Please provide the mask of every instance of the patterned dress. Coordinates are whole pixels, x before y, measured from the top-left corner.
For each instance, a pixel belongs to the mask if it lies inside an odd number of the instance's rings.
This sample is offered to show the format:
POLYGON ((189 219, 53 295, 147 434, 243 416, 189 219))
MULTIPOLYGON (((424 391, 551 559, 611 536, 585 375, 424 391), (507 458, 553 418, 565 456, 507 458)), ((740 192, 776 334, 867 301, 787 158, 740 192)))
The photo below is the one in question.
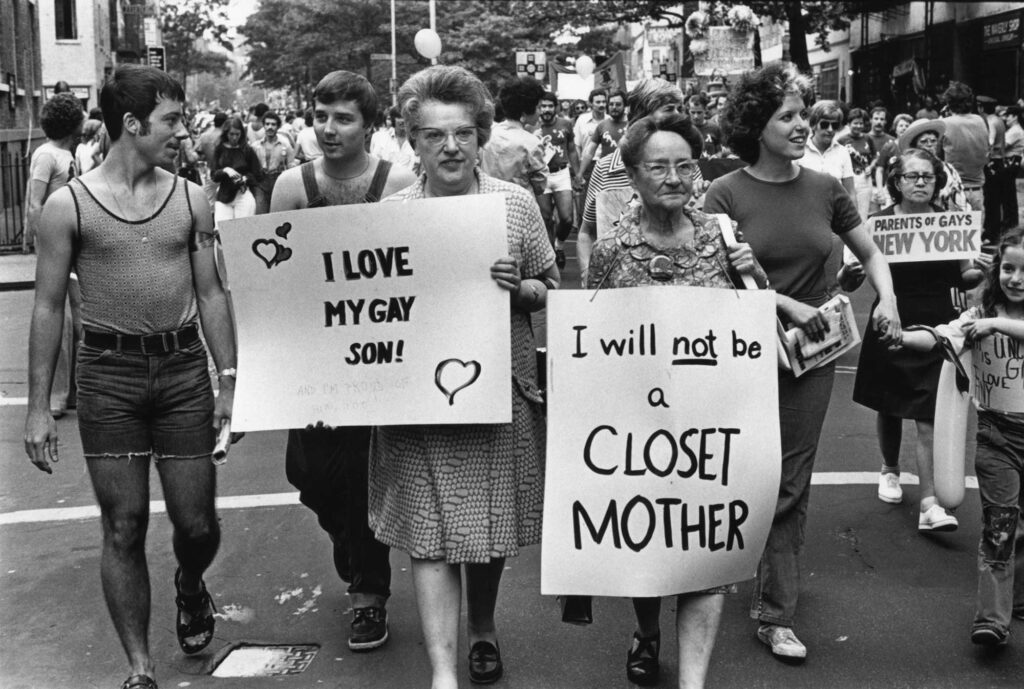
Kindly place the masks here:
POLYGON ((693 241, 688 245, 670 249, 656 248, 646 242, 641 233, 640 224, 642 205, 630 205, 621 218, 616 234, 600 240, 594 245, 587 276, 587 288, 608 288, 663 284, 726 288, 733 287, 723 240, 716 217, 696 210, 686 212, 695 229, 693 241), (671 259, 672 277, 664 282, 650 276, 651 259, 660 255, 671 259))
MULTIPOLYGON (((518 547, 540 542, 544 476, 545 420, 537 379, 535 347, 529 313, 512 308, 511 317, 512 367, 509 392, 512 396, 512 422, 508 424, 409 426, 375 427, 370 455, 369 522, 379 541, 420 559, 443 560, 449 563, 481 563, 518 554, 518 547)), ((524 189, 477 172, 480 193, 501 193, 505 195, 509 254, 518 261, 523 278, 543 274, 556 260, 536 200, 524 189)), ((383 201, 409 201, 424 198, 424 177, 411 186, 383 201)))

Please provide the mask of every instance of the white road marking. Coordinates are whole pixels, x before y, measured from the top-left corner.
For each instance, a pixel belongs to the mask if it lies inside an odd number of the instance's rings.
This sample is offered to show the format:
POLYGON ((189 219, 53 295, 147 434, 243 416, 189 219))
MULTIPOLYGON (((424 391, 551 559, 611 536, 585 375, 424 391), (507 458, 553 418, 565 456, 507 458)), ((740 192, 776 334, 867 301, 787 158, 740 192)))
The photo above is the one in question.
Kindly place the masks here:
MULTIPOLYGON (((20 524, 71 521, 80 521, 99 518, 100 514, 96 505, 78 507, 23 510, 0 514, 0 527, 20 524)), ((216 500, 217 509, 222 510, 244 509, 258 507, 292 506, 301 504, 297 492, 220 497, 216 500)), ((878 472, 868 471, 866 472, 815 472, 812 477, 812 485, 876 485, 878 480, 878 472)), ((918 476, 904 471, 901 475, 901 484, 906 485, 919 485, 918 476)), ((150 514, 166 513, 165 501, 151 501, 150 506, 150 514)), ((977 489, 977 479, 969 475, 966 479, 966 488, 977 489)))

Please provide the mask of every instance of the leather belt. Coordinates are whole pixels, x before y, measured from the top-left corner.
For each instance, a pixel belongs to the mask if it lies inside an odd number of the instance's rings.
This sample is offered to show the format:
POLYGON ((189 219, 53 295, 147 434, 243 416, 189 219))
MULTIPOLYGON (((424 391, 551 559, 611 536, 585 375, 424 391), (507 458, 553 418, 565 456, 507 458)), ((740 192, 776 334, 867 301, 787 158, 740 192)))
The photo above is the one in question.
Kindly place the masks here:
POLYGON ((154 333, 143 335, 134 335, 118 333, 93 331, 85 330, 83 340, 86 346, 102 349, 115 350, 119 352, 140 353, 144 355, 157 355, 168 354, 192 345, 200 340, 198 326, 194 323, 176 331, 154 333))
POLYGON ((549 165, 547 170, 551 173, 555 173, 560 171, 564 169, 568 166, 568 163, 564 163, 560 165, 549 165))
POLYGON ((981 186, 973 186, 969 187, 965 186, 966 187, 963 187, 964 191, 978 191, 983 189, 983 187, 981 186))

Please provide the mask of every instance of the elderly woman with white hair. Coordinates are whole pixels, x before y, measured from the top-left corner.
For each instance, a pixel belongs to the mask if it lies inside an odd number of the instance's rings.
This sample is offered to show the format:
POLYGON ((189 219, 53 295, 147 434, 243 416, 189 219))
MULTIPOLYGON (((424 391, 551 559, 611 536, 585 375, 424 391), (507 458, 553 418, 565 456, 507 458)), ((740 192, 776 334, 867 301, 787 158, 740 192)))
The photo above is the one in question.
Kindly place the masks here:
MULTIPOLYGON (((598 223, 598 207, 601 194, 631 189, 631 184, 619 150, 616 150, 597 161, 591 176, 577 241, 577 257, 580 265, 581 279, 585 281, 592 245, 599 237, 598 223)), ((628 93, 627 102, 630 123, 644 117, 658 113, 683 113, 684 99, 681 89, 673 83, 659 79, 649 79, 639 83, 628 93)), ((628 198, 627 192, 623 197, 628 198)))

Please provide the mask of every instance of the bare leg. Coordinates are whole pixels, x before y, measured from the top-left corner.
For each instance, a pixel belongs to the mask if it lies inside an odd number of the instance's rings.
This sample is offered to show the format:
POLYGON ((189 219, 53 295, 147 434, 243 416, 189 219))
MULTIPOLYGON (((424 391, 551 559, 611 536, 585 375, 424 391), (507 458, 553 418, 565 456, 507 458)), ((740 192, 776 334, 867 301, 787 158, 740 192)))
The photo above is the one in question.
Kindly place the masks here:
POLYGON ((554 233, 555 224, 553 215, 554 210, 552 194, 542 194, 536 196, 537 201, 548 233, 549 240, 554 248, 555 245, 555 231, 554 233))
POLYGON ((570 235, 573 225, 573 212, 572 193, 569 191, 559 191, 554 193, 554 198, 558 213, 558 218, 556 234, 556 248, 561 248, 562 244, 570 235))
POLYGON ((898 471, 902 432, 902 418, 878 414, 876 418, 876 426, 879 445, 885 467, 894 471, 898 471))
POLYGON ((451 565, 442 561, 411 558, 413 579, 424 642, 432 668, 432 689, 457 689, 456 660, 458 645, 459 622, 461 602, 461 574, 459 565, 451 565))
POLYGON ((200 583, 203 573, 213 561, 220 542, 220 530, 215 511, 216 474, 214 466, 208 457, 193 459, 166 459, 156 462, 160 476, 169 516, 173 526, 173 548, 181 569, 180 586, 184 594, 198 594, 201 590, 200 583))
POLYGON ((477 641, 486 641, 496 644, 496 629, 494 617, 500 581, 503 574, 505 559, 501 558, 482 564, 466 564, 467 630, 468 645, 472 647, 477 641))
POLYGON ((113 624, 128 658, 132 674, 144 674, 153 677, 154 665, 149 653, 148 630, 150 611, 150 584, 145 554, 145 542, 148 525, 149 473, 149 457, 87 457, 87 465, 101 513, 103 540, 100 574, 104 595, 113 624))
POLYGON ((917 462, 917 469, 920 483, 921 511, 925 510, 936 502, 935 497, 933 452, 933 444, 934 426, 933 422, 925 420, 916 420, 917 436, 916 446, 917 462))
POLYGON ((678 643, 679 689, 703 689, 720 622, 724 603, 724 594, 680 594, 677 599, 676 623, 678 643))
POLYGON ((648 638, 657 635, 660 631, 660 620, 659 622, 661 603, 661 598, 656 597, 654 598, 633 598, 632 601, 637 621, 637 631, 640 636, 644 638, 648 638))

